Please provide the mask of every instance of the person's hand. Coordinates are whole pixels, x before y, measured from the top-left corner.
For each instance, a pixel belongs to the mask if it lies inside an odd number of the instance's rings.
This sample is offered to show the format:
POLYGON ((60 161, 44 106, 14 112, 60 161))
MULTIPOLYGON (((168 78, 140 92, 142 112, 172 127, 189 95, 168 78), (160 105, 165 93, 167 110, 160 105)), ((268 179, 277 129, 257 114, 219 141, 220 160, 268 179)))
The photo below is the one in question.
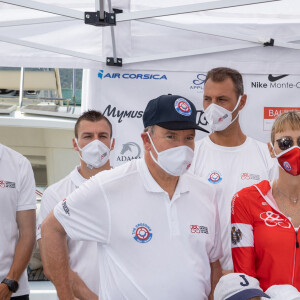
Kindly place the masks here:
POLYGON ((10 300, 12 293, 8 288, 8 286, 6 284, 2 283, 0 285, 0 300, 10 300))

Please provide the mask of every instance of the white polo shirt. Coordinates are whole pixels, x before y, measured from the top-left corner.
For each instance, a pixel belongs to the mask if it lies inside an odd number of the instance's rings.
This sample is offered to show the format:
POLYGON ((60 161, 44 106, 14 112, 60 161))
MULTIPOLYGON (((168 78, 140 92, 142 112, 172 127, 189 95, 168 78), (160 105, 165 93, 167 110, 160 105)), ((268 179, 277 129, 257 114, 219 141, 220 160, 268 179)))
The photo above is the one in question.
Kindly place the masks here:
POLYGON ((55 216, 72 239, 83 240, 90 240, 98 242, 98 249, 100 276, 99 293, 100 299, 156 299, 181 299, 198 300, 206 299, 210 292, 210 263, 217 261, 222 255, 218 211, 216 203, 214 190, 201 179, 189 174, 182 175, 178 183, 171 202, 168 195, 151 176, 144 159, 135 160, 109 171, 102 172, 93 177, 54 208, 55 216))
POLYGON ((222 244, 224 255, 220 260, 223 269, 228 270, 233 269, 233 265, 231 251, 231 214, 230 210, 232 197, 236 192, 245 187, 258 183, 263 180, 268 179, 273 179, 277 177, 278 169, 275 159, 271 158, 266 144, 263 143, 249 137, 246 140, 242 145, 235 147, 226 147, 218 145, 212 142, 208 135, 206 137, 196 142, 194 159, 189 171, 194 174, 200 176, 216 190, 217 194, 219 212, 221 225, 222 237, 222 244))
MULTIPOLYGON (((16 212, 27 210, 36 209, 35 184, 32 168, 30 162, 23 156, 19 153, 1 144, 0 145, 0 227, 0 282, 7 276, 12 264, 19 233, 16 218, 16 212)), ((19 290, 11 296, 17 296, 29 294, 29 288, 27 276, 27 271, 26 269, 19 279, 19 290)))
MULTIPOLYGON (((80 278, 84 281, 88 288, 98 295, 99 285, 99 270, 96 262, 98 257, 97 250, 97 242, 77 241, 70 239, 67 235, 67 243, 69 251, 69 264, 71 269, 78 274, 80 278)), ((38 219, 36 240, 41 239, 41 225, 43 221, 56 205, 64 199, 87 180, 83 177, 82 177, 78 170, 77 166, 70 174, 58 182, 48 187, 43 194, 40 211, 38 219)))

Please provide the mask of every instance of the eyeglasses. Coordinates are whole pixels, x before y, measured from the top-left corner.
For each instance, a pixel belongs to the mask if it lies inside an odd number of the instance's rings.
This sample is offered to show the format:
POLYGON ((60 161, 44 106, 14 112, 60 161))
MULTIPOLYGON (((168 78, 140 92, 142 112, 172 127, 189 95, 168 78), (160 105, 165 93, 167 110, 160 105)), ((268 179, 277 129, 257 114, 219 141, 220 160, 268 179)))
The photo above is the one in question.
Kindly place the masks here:
MULTIPOLYGON (((279 148, 282 150, 287 150, 287 149, 292 147, 293 145, 294 147, 294 142, 292 138, 290 137, 284 137, 275 141, 277 142, 279 148)), ((299 136, 297 140, 297 144, 300 148, 300 137, 299 136)))

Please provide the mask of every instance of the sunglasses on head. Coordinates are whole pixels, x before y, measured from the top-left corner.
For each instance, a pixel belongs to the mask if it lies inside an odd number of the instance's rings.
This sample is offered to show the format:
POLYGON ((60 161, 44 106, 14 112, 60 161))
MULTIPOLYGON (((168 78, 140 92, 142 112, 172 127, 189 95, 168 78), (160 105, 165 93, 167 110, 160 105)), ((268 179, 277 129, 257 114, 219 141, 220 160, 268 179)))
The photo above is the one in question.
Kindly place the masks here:
MULTIPOLYGON (((275 141, 277 142, 279 148, 282 150, 287 150, 287 149, 292 147, 294 146, 294 142, 292 138, 290 137, 284 137, 275 141)), ((297 140, 297 144, 300 148, 300 137, 299 136, 297 140)))

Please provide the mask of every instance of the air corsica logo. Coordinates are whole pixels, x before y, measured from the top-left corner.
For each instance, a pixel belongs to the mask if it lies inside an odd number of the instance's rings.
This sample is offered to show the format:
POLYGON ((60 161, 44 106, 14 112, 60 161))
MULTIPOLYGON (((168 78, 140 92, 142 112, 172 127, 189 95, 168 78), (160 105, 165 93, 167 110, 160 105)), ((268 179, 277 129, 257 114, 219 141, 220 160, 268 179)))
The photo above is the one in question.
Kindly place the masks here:
POLYGON ((130 142, 123 144, 122 147, 120 154, 117 158, 117 161, 123 161, 121 162, 131 161, 132 159, 136 159, 141 157, 141 149, 139 145, 137 143, 133 142, 130 142))
POLYGON ((217 171, 213 171, 209 174, 208 179, 208 181, 213 184, 216 184, 222 181, 222 179, 221 174, 217 171))
POLYGON ((147 224, 143 223, 139 223, 133 228, 132 233, 133 237, 137 242, 141 243, 145 243, 149 242, 152 238, 152 234, 151 229, 147 224))
POLYGON ((175 101, 174 106, 175 108, 178 113, 184 116, 190 116, 192 112, 190 104, 184 99, 183 98, 179 98, 175 101))
POLYGON ((167 80, 167 76, 164 74, 156 74, 128 73, 104 73, 104 70, 99 70, 98 74, 98 78, 102 80, 103 79, 109 78, 112 79, 121 79, 119 78, 128 79, 133 79, 152 80, 167 80))

